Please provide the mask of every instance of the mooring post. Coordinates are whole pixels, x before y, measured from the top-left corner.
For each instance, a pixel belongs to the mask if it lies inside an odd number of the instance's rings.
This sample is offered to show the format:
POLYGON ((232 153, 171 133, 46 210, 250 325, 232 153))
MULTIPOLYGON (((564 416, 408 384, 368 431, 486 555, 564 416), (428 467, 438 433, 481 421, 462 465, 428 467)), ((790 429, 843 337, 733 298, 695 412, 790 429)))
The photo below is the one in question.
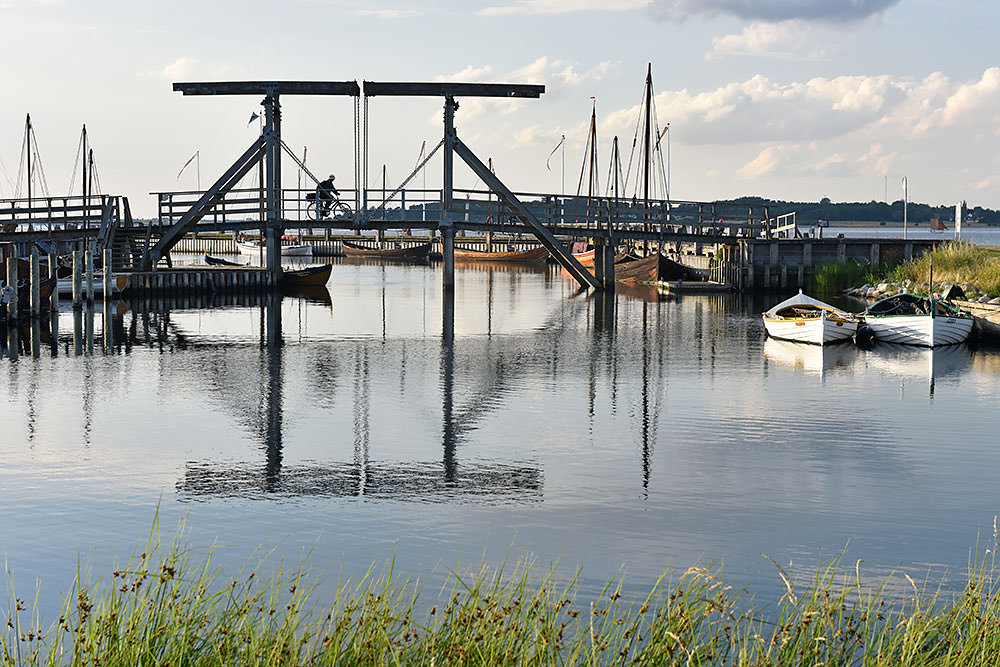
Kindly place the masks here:
POLYGON ((605 289, 614 289, 615 285, 614 250, 614 246, 608 243, 607 239, 601 238, 594 238, 595 250, 594 266, 595 272, 595 276, 599 284, 605 289))
POLYGON ((8 315, 8 321, 11 322, 17 319, 19 300, 17 260, 14 256, 10 256, 7 261, 7 273, 6 280, 8 285, 12 286, 14 291, 12 299, 7 303, 8 315))
POLYGON ((86 295, 87 303, 92 304, 94 300, 94 259, 93 250, 87 249, 85 252, 85 267, 86 295))
POLYGON ((41 311, 40 274, 40 268, 39 255, 36 249, 33 248, 30 256, 30 317, 37 318, 41 311))
POLYGON ((443 287, 447 290, 453 289, 455 284, 454 271, 454 240, 455 232, 452 226, 441 227, 441 241, 443 264, 443 287))
POLYGON ((112 298, 112 249, 105 249, 103 253, 103 295, 106 302, 110 301, 112 298))
POLYGON ((72 303, 74 309, 79 309, 82 303, 83 258, 83 254, 81 250, 74 250, 72 255, 73 259, 72 292, 72 303))

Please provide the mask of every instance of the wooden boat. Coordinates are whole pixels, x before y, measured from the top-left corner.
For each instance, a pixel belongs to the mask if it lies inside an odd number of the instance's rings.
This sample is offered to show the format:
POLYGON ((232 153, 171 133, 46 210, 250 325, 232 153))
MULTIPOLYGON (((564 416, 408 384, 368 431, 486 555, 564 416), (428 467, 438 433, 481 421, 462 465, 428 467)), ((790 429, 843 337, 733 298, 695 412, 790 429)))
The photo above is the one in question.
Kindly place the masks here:
MULTIPOLYGON (((280 254, 283 256, 311 256, 313 252, 312 245, 293 243, 282 243, 280 254)), ((244 240, 235 242, 241 255, 259 256, 261 252, 266 252, 266 250, 259 241, 249 241, 244 240)))
MULTIPOLYGON (((112 275, 112 292, 116 293, 124 292, 128 284, 129 276, 124 274, 112 275)), ((71 295, 73 290, 73 282, 72 277, 68 278, 59 277, 56 288, 60 295, 71 295)), ((103 276, 97 273, 94 278, 94 291, 95 295, 103 296, 103 276)), ((85 281, 81 280, 81 284, 85 290, 85 281)))
POLYGON ((411 261, 425 260, 431 249, 431 243, 396 247, 371 248, 363 245, 347 241, 342 241, 344 256, 351 257, 378 258, 411 261))
POLYGON ((242 264, 206 254, 204 257, 205 263, 210 266, 219 266, 242 267, 247 266, 246 264, 242 264))
POLYGON ((630 283, 654 283, 675 280, 693 279, 694 277, 686 267, 665 257, 658 252, 648 257, 642 258, 628 257, 615 263, 615 277, 617 282, 630 283))
POLYGON ((858 317, 803 294, 800 289, 798 294, 776 305, 762 315, 767 334, 772 337, 785 340, 822 345, 846 340, 853 337, 859 325, 858 317))
POLYGON ((973 326, 973 316, 945 303, 930 298, 904 292, 878 301, 867 308, 862 317, 877 341, 931 347, 961 343, 969 337, 973 326))
POLYGON ((455 261, 488 261, 511 262, 545 262, 549 257, 549 251, 543 247, 522 251, 498 252, 490 252, 466 248, 455 247, 454 252, 455 261))
POLYGON ((283 287, 288 286, 304 287, 313 286, 325 286, 330 277, 333 265, 327 264, 296 270, 283 270, 280 283, 283 287))
MULTIPOLYGON (((51 295, 57 284, 57 276, 52 277, 40 280, 39 286, 40 302, 40 307, 44 310, 48 309, 51 295)), ((31 290, 29 280, 18 280, 18 308, 22 311, 26 311, 30 309, 30 296, 31 290)))

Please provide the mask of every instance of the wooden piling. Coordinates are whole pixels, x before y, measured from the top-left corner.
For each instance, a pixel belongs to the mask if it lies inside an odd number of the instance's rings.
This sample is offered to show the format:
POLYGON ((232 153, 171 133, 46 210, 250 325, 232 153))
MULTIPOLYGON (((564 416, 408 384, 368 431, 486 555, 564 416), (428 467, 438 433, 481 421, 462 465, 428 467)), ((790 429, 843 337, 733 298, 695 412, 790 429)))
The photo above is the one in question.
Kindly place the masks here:
POLYGON ((8 313, 8 321, 13 321, 17 320, 19 299, 18 286, 18 269, 17 261, 12 255, 7 262, 7 271, 6 284, 12 286, 14 290, 13 297, 7 305, 8 313))
POLYGON ((106 303, 111 301, 113 297, 112 291, 113 287, 112 262, 112 249, 105 249, 103 252, 103 298, 106 303))
POLYGON ((39 255, 36 249, 32 249, 30 257, 30 274, 29 278, 30 286, 30 294, 29 313, 32 318, 37 318, 41 311, 41 298, 40 285, 41 281, 39 255))
POLYGON ((85 267, 86 295, 87 303, 91 305, 94 301, 94 255, 92 250, 88 249, 85 252, 85 267))
POLYGON ((81 307, 83 297, 82 292, 83 268, 83 254, 81 250, 74 250, 72 255, 73 259, 72 290, 72 302, 74 310, 81 307))
POLYGON ((441 228, 441 240, 443 264, 443 287, 448 290, 453 289, 455 285, 454 272, 454 228, 449 225, 441 228))

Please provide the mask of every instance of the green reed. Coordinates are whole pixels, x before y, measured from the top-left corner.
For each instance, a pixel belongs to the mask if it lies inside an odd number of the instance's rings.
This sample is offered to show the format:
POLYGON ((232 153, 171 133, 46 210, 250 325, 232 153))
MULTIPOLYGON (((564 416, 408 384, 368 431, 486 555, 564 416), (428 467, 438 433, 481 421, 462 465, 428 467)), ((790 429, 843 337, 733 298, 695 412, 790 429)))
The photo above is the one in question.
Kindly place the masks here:
POLYGON ((540 571, 530 560, 478 568, 466 577, 459 567, 436 593, 426 593, 421 582, 397 575, 394 561, 370 569, 355 582, 340 580, 332 601, 315 600, 315 581, 303 567, 264 570, 270 554, 256 554, 252 566, 234 574, 217 564, 214 549, 199 557, 181 541, 182 530, 164 543, 157 524, 124 566, 92 582, 81 570, 58 620, 44 626, 36 608, 14 594, 0 637, 0 662, 5 665, 734 665, 746 666, 951 665, 1000 664, 1000 611, 995 526, 993 544, 982 552, 977 544, 964 590, 958 593, 929 592, 904 574, 895 574, 876 587, 865 583, 860 562, 849 568, 836 558, 799 585, 775 562, 780 602, 764 607, 724 583, 717 568, 695 568, 653 581, 645 597, 624 596, 620 577, 590 599, 579 592, 576 578, 560 582, 553 571, 540 571))

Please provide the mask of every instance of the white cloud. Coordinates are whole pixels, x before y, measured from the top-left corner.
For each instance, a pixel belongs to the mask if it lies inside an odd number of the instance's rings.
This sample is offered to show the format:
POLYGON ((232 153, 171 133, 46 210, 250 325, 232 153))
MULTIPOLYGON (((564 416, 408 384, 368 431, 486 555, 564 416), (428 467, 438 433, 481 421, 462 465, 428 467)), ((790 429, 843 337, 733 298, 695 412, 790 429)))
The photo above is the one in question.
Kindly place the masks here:
POLYGON ((174 62, 164 67, 161 73, 161 77, 172 80, 177 80, 189 78, 198 62, 195 58, 182 57, 174 62))
POLYGON ((991 67, 985 71, 979 81, 959 86, 947 99, 943 105, 927 114, 914 125, 915 133, 922 134, 936 128, 952 127, 960 123, 967 124, 974 122, 994 123, 997 118, 997 106, 1000 101, 1000 67, 991 67))
POLYGON ((637 9, 649 5, 649 0, 515 0, 511 4, 487 7, 479 11, 478 15, 489 16, 502 16, 518 14, 559 14, 586 11, 621 11, 637 9))
POLYGON ((857 21, 883 12, 901 0, 651 0, 650 11, 654 19, 680 21, 694 17, 709 18, 725 15, 733 16, 741 20, 775 22, 797 19, 816 21, 839 22, 857 21))

